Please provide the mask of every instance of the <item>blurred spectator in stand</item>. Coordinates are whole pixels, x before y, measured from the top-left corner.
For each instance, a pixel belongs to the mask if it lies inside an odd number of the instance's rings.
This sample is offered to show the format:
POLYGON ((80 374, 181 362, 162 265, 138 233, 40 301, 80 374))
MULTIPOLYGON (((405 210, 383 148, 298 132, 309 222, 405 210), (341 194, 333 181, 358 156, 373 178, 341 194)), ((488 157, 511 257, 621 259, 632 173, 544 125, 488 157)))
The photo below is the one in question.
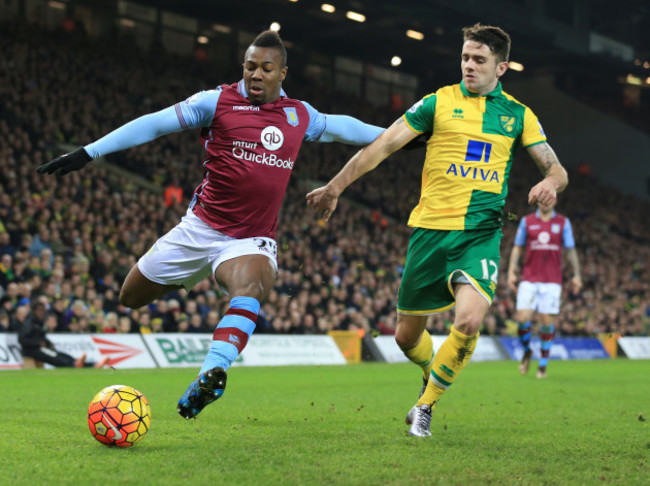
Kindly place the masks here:
POLYGON ((168 311, 166 317, 163 322, 163 328, 164 332, 175 332, 179 331, 178 327, 180 318, 182 313, 181 309, 180 304, 176 299, 170 299, 167 303, 168 307, 168 311))
POLYGON ((11 244, 10 237, 9 233, 5 231, 0 231, 0 255, 4 255, 6 254, 12 257, 16 253, 16 248, 11 244))
POLYGON ((103 327, 101 332, 106 333, 117 333, 119 324, 119 316, 115 311, 107 313, 105 318, 103 327))
POLYGON ((179 179, 174 178, 165 188, 164 193, 165 207, 169 208, 171 206, 175 204, 183 204, 183 190, 178 180, 179 179))
POLYGON ((9 315, 4 309, 0 309, 0 333, 9 332, 11 331, 11 324, 10 320, 9 315))
POLYGON ((208 312, 206 319, 206 332, 213 333, 217 327, 220 320, 219 314, 216 310, 212 310, 208 312))
POLYGON ((143 308, 140 312, 138 320, 138 326, 140 334, 149 334, 153 332, 152 328, 152 324, 151 313, 147 308, 143 308))
POLYGON ((118 332, 121 333, 131 333, 133 332, 133 328, 131 319, 127 316, 123 316, 119 318, 118 328, 118 332))
POLYGON ((189 328, 189 319, 187 315, 183 313, 180 313, 176 321, 177 325, 177 332, 179 332, 183 333, 188 332, 189 328))
POLYGON ((11 323, 10 327, 11 331, 16 332, 20 330, 25 322, 30 312, 30 308, 28 304, 19 305, 15 310, 14 314, 14 318, 11 323))
MULTIPOLYGON (((50 236, 50 232, 48 228, 44 223, 39 226, 38 232, 33 238, 31 243, 29 247, 29 252, 31 256, 40 257, 43 250, 49 250, 51 255, 50 236)), ((50 262, 53 263, 53 256, 50 262)))
POLYGON ((189 324, 186 332, 195 333, 207 333, 208 331, 204 324, 200 314, 195 313, 190 315, 189 320, 189 324))
POLYGON ((8 284, 13 281, 15 277, 13 271, 13 259, 11 255, 5 252, 0 259, 0 288, 6 289, 8 284))

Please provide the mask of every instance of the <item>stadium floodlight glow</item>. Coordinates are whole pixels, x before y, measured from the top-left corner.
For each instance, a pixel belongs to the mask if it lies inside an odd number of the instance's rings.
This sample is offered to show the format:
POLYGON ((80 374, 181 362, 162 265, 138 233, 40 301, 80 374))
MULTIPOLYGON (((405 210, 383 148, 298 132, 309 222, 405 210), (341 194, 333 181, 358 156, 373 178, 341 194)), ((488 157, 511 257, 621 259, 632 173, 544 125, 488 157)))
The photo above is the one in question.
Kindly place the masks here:
POLYGON ((272 22, 269 28, 271 30, 277 32, 279 32, 281 28, 281 26, 279 22, 272 22))
POLYGON ((391 65, 394 67, 401 65, 402 61, 401 57, 397 56, 393 56, 391 60, 391 65))
POLYGON ((626 78, 626 82, 629 84, 634 85, 640 85, 643 83, 642 82, 641 78, 638 77, 631 74, 628 74, 626 78))
POLYGON ((208 44, 209 40, 210 39, 206 36, 202 36, 204 35, 197 37, 197 43, 202 44, 208 44))
POLYGON ((410 29, 406 31, 406 36, 413 39, 418 40, 420 41, 424 39, 424 34, 420 32, 415 30, 410 29))
POLYGON ((64 10, 66 7, 65 3, 57 1, 49 1, 48 4, 49 7, 60 10, 64 10))
POLYGON ((321 10, 328 13, 334 13, 336 9, 333 5, 325 3, 321 5, 321 10))
POLYGON ((509 68, 515 71, 516 71, 520 72, 524 70, 524 65, 515 61, 510 61, 508 64, 509 68))
POLYGON ((217 32, 225 34, 229 34, 232 32, 232 28, 228 26, 220 24, 212 24, 212 29, 217 32))
POLYGON ((366 18, 363 14, 357 12, 351 11, 346 12, 346 17, 351 20, 358 22, 365 22, 366 18))

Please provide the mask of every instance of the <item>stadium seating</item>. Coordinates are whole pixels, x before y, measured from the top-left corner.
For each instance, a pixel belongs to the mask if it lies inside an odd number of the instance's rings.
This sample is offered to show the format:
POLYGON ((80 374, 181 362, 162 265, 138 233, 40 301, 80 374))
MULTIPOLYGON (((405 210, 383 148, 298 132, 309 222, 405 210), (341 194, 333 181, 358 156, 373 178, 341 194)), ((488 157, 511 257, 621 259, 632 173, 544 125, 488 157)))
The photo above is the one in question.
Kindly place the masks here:
MULTIPOLYGON (((69 147, 83 145, 136 116, 159 109, 220 83, 238 81, 191 59, 159 53, 152 62, 142 63, 143 54, 126 43, 107 47, 90 39, 77 39, 61 31, 49 32, 14 23, 0 27, 0 77, 0 211, 0 297, 11 322, 16 308, 42 298, 51 307, 51 332, 149 332, 186 330, 193 320, 212 330, 227 307, 228 297, 207 279, 191 290, 175 292, 145 309, 129 310, 117 302, 120 285, 129 269, 146 250, 181 218, 193 189, 201 180, 201 148, 195 132, 173 135, 107 158, 109 163, 128 172, 116 171, 100 164, 61 179, 39 175, 33 169, 69 147), (165 202, 163 187, 174 180, 183 188, 183 203, 165 202), (65 79, 58 74, 63 65, 67 72, 65 79)), ((325 333, 331 330, 371 329, 386 334, 394 333, 396 295, 409 236, 405 221, 419 194, 422 151, 396 153, 378 169, 353 185, 328 225, 306 209, 303 196, 318 181, 328 180, 355 151, 335 144, 304 144, 288 190, 278 227, 279 273, 276 287, 262 308, 257 333, 325 333)), ((648 203, 623 194, 597 181, 594 177, 571 170, 571 186, 557 208, 572 219, 586 287, 580 295, 563 294, 565 306, 558 325, 564 335, 594 335, 600 333, 647 336, 650 317, 650 233, 646 224, 648 203)), ((528 189, 540 176, 526 154, 521 153, 513 166, 507 212, 514 219, 505 221, 499 287, 483 333, 498 335, 512 333, 513 298, 503 280, 518 218, 531 211, 525 202, 528 189)), ((291 96, 309 101, 322 112, 346 113, 385 127, 401 114, 374 108, 357 99, 339 93, 311 90, 296 66, 284 86, 291 96)), ((430 318, 429 331, 445 334, 453 319, 452 311, 430 318)))

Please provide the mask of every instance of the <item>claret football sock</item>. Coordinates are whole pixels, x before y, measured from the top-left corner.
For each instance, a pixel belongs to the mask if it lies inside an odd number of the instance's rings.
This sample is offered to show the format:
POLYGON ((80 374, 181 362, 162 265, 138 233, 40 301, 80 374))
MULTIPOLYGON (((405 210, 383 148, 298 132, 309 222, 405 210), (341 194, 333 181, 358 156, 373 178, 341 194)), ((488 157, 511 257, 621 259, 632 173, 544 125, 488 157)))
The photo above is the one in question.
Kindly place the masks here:
POLYGON ((432 339, 428 331, 424 330, 418 344, 413 348, 403 351, 406 357, 411 361, 422 368, 424 378, 428 379, 430 373, 434 355, 432 339))
POLYGON ((525 353, 530 351, 530 342, 532 333, 531 328, 531 323, 532 322, 528 321, 524 323, 518 323, 518 333, 519 339, 524 349, 525 353))
POLYGON ((539 369, 545 373, 548 363, 553 340, 555 336, 555 326, 552 324, 545 326, 541 326, 540 330, 540 334, 541 346, 540 353, 541 357, 539 363, 539 369))
POLYGON ((417 402, 418 407, 425 404, 429 405, 433 409, 440 398, 454 382, 458 375, 466 365, 475 350, 478 339, 479 333, 469 336, 462 333, 452 326, 450 334, 435 355, 431 369, 430 378, 426 389, 424 393, 417 402))
POLYGON ((256 299, 249 297, 233 297, 230 302, 230 306, 214 333, 212 343, 199 374, 203 373, 215 367, 220 367, 227 370, 246 345, 255 328, 260 305, 256 299))

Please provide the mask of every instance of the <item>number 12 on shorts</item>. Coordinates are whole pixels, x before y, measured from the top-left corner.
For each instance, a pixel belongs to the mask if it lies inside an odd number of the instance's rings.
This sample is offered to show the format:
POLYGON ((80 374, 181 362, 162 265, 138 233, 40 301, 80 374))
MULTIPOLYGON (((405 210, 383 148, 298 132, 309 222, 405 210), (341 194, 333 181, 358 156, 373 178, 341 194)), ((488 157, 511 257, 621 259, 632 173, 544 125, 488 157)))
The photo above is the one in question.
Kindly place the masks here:
POLYGON ((483 278, 487 280, 488 279, 497 284, 498 276, 498 265, 493 260, 489 260, 484 258, 481 262, 483 273, 483 278))

